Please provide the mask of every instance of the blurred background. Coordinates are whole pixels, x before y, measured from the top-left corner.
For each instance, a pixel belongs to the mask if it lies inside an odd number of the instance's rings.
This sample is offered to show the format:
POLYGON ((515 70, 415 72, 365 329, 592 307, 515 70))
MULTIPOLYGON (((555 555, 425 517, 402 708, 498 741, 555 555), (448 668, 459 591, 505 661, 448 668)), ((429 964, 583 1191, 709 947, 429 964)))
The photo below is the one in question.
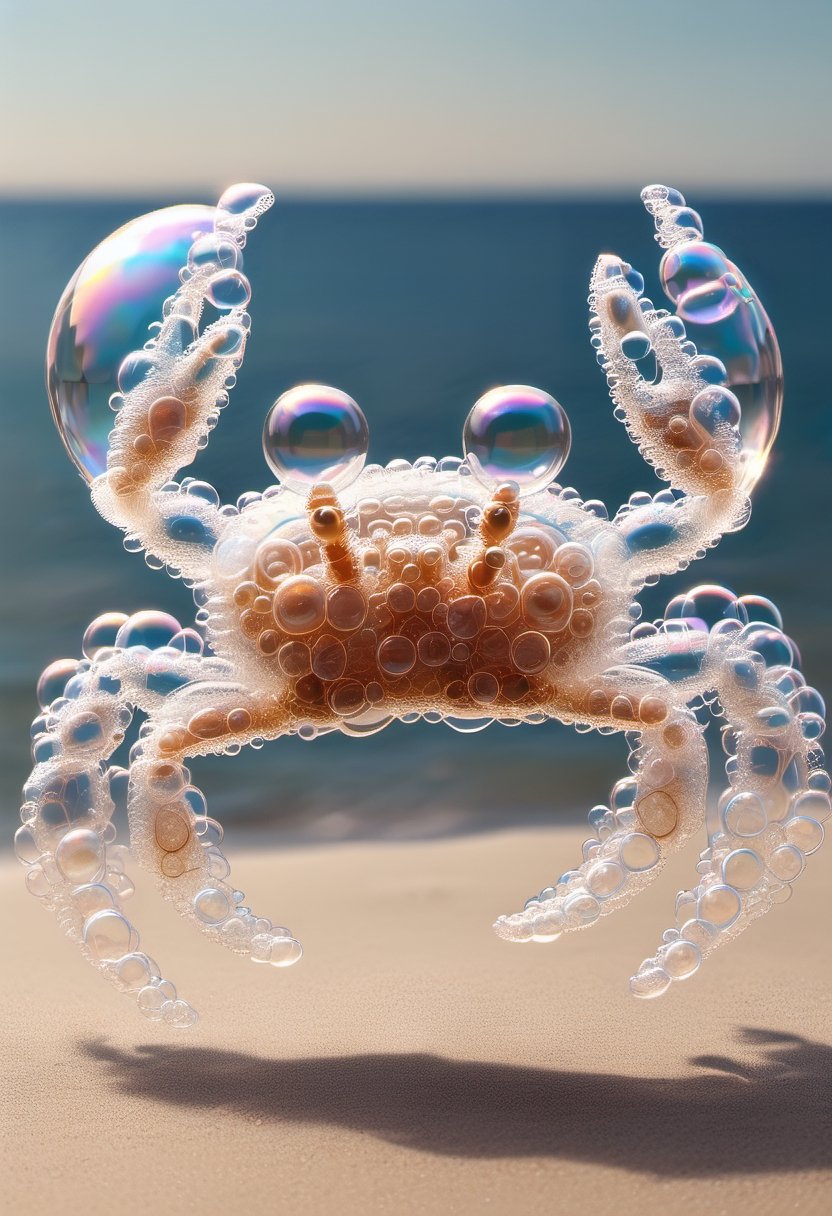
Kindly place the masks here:
MULTIPOLYGON (((42 374, 46 336, 60 293, 88 251, 134 215, 177 202, 210 203, 233 180, 263 180, 279 198, 248 246, 245 266, 253 284, 253 338, 229 408, 195 469, 229 500, 269 483, 259 438, 266 409, 284 389, 303 381, 331 382, 357 398, 371 422, 371 460, 460 453, 462 423, 475 398, 497 383, 533 383, 555 394, 570 415, 574 449, 560 480, 615 509, 635 489, 656 489, 655 479, 614 419, 586 331, 586 286, 598 252, 616 251, 641 269, 656 299, 658 250, 637 193, 649 181, 672 183, 704 214, 706 233, 742 267, 760 294, 781 338, 787 385, 782 429, 748 525, 690 571, 646 594, 646 616, 656 616, 675 591, 706 580, 774 598, 800 645, 810 682, 829 687, 831 415, 828 363, 832 255, 829 237, 832 6, 825 0, 700 0, 694 5, 548 0, 422 0, 416 5, 366 0, 249 0, 243 7, 209 0, 177 0, 161 8, 114 2, 0 0, 0 230, 5 258, 0 307, 0 539, 4 575, 0 614, 0 822, 10 839, 28 764, 28 734, 38 673, 53 657, 78 655, 84 626, 101 611, 164 607, 187 623, 194 613, 186 590, 123 551, 120 536, 99 518, 51 420, 42 374)), ((241 825, 279 824, 285 837, 414 836, 584 815, 624 770, 624 744, 548 726, 465 735, 419 723, 359 741, 332 735, 309 746, 295 739, 194 768, 218 816, 241 825)))

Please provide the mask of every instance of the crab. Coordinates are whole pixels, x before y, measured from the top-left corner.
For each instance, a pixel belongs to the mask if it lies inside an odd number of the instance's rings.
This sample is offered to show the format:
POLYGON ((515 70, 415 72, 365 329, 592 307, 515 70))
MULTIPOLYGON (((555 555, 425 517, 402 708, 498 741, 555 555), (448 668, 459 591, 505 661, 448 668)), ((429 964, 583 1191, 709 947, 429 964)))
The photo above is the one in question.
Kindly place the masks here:
POLYGON ((366 466, 367 422, 352 398, 324 385, 302 385, 279 398, 268 416, 263 444, 279 482, 226 507, 208 483, 174 476, 192 461, 218 420, 249 338, 249 285, 239 266, 247 236, 274 199, 266 187, 244 184, 229 189, 193 238, 177 284, 146 344, 120 362, 105 465, 90 479, 93 504, 125 536, 125 545, 193 586, 199 630, 161 613, 103 614, 86 629, 81 660, 57 660, 41 676, 33 739, 34 769, 26 785, 16 847, 30 892, 52 911, 86 958, 152 1018, 182 1029, 198 1016, 144 950, 123 906, 133 887, 125 869, 131 856, 156 875, 163 895, 215 942, 257 962, 284 968, 300 959, 301 947, 290 931, 252 910, 230 879, 221 833, 187 767, 193 757, 231 753, 288 735, 371 735, 392 721, 533 724, 549 719, 626 738, 630 771, 589 815, 591 832, 578 863, 494 926, 508 942, 550 942, 622 908, 696 832, 708 830, 692 886, 677 896, 673 925, 629 981, 635 996, 653 998, 696 972, 704 958, 784 899, 822 839, 831 801, 821 748, 824 704, 797 669, 797 655, 770 600, 706 585, 674 599, 658 622, 640 621, 639 590, 682 568, 744 522, 779 419, 783 374, 774 330, 745 275, 702 235, 701 220, 676 190, 652 185, 641 194, 664 252, 659 273, 675 314, 644 299, 642 277, 616 255, 597 259, 589 297, 591 338, 618 416, 667 489, 633 495, 615 516, 554 481, 569 448, 569 422, 553 396, 527 385, 496 388, 477 401, 464 427, 464 456, 366 466), (728 785, 709 815, 705 722, 713 718, 722 731, 728 785), (146 717, 125 769, 109 763, 137 708, 146 717), (132 846, 117 843, 112 810, 126 801, 132 846))

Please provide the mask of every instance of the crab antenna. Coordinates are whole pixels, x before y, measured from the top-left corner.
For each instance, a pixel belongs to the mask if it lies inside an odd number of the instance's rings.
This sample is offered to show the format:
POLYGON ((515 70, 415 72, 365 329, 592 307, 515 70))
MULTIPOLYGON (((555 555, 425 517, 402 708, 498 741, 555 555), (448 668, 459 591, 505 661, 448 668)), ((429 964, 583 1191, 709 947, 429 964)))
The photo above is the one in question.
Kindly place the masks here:
POLYGON ((482 546, 480 553, 469 563, 468 576, 471 587, 478 590, 486 588, 497 580, 506 562, 506 554, 501 544, 513 533, 519 513, 519 488, 515 482, 505 482, 495 489, 491 503, 484 510, 479 529, 482 546))
POLYGON ((357 569, 351 533, 345 523, 344 514, 333 487, 328 483, 321 482, 313 486, 308 497, 307 506, 311 531, 319 542, 322 558, 337 582, 348 582, 356 577, 357 569))

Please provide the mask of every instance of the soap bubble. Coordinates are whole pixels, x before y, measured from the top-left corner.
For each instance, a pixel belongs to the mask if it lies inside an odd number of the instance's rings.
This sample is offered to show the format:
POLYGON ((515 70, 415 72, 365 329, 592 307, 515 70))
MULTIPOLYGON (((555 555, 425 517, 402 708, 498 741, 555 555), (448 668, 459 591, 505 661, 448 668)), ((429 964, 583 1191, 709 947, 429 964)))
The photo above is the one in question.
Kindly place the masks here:
POLYGON ((143 610, 128 617, 120 627, 116 636, 115 645, 121 648, 128 648, 142 646, 152 650, 165 646, 182 630, 179 622, 169 614, 156 610, 143 610))
POLYGON ((716 357, 726 368, 724 384, 738 399, 741 411, 739 428, 742 439, 743 484, 749 491, 762 473, 779 426, 783 393, 783 377, 780 353, 774 330, 757 296, 739 268, 716 246, 702 240, 691 240, 675 246, 664 255, 660 269, 661 281, 668 298, 675 303, 677 314, 684 322, 688 338, 694 342, 700 355, 716 357))
POLYGON ((463 433, 464 451, 477 477, 489 486, 509 479, 517 482, 523 495, 543 488, 553 480, 568 458, 571 442, 571 430, 566 413, 554 398, 540 389, 520 384, 493 388, 477 401, 467 418, 463 433))
POLYGON ((343 391, 323 385, 307 384, 298 386, 284 393, 269 410, 263 432, 263 449, 267 462, 281 482, 297 493, 305 495, 316 482, 327 482, 337 489, 348 486, 360 473, 365 461, 369 442, 369 433, 366 418, 357 403, 343 391))
POLYGON ((668 604, 664 614, 665 620, 679 620, 686 621, 689 628, 710 632, 719 622, 730 620, 745 626, 748 620, 746 608, 733 592, 726 588, 715 584, 703 584, 673 598, 668 604))
POLYGON ((83 636, 82 649, 85 656, 90 659, 94 659, 100 650, 115 646, 119 631, 128 619, 127 614, 116 612, 107 612, 95 618, 87 628, 83 636))
POLYGON ((189 248, 196 234, 213 232, 215 209, 209 206, 181 205, 152 212, 129 222, 98 245, 79 267, 64 292, 53 319, 47 346, 47 386, 53 415, 66 449, 85 478, 91 480, 106 469, 107 439, 115 418, 108 401, 117 388, 117 373, 126 356, 140 349, 149 337, 149 325, 161 318, 164 301, 179 288, 179 270, 187 264, 189 248))
POLYGON ((50 664, 42 673, 37 683, 37 699, 41 708, 46 709, 55 700, 63 695, 67 684, 78 671, 79 664, 78 660, 70 659, 59 659, 50 664))
POLYGON ((218 203, 218 210, 236 216, 249 214, 255 217, 272 205, 274 198, 273 193, 267 187, 257 183, 238 183, 228 188, 222 195, 218 203))

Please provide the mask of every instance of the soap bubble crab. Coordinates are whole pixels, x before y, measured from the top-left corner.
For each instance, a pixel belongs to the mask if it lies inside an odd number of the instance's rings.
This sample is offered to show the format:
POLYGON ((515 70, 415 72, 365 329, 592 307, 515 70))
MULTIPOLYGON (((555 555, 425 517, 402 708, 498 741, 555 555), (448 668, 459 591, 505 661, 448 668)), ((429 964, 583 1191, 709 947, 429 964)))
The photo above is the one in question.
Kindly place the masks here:
POLYGON ((659 274, 673 313, 645 299, 642 276, 616 255, 597 259, 589 297, 591 338, 619 419, 667 488, 634 495, 614 516, 555 482, 571 445, 568 416, 550 393, 527 385, 497 386, 476 402, 463 428, 463 456, 367 465, 368 426, 360 407, 344 392, 325 385, 299 385, 276 400, 266 419, 262 444, 277 484, 224 506, 212 485, 176 473, 190 464, 218 421, 248 344, 250 287, 241 267, 246 238, 274 199, 265 187, 246 184, 228 190, 215 207, 174 207, 139 218, 106 240, 82 263, 59 304, 49 339, 47 369, 51 405, 68 452, 88 481, 98 512, 125 533, 124 546, 193 587, 197 608, 194 628, 160 612, 104 613, 84 633, 81 659, 54 661, 39 679, 33 757, 15 844, 30 893, 52 912, 89 961, 134 1000, 147 1018, 186 1028, 197 1014, 161 973, 126 913, 131 856, 156 875, 163 894, 209 938, 258 963, 287 967, 302 955, 293 933, 251 909, 231 879, 221 831, 191 779, 189 760, 295 735, 309 740, 332 730, 363 738, 398 720, 444 722, 462 728, 557 721, 625 737, 629 771, 589 815, 591 833, 575 865, 494 926, 507 942, 550 942, 619 909, 656 877, 667 857, 705 828, 692 886, 678 895, 672 924, 629 982, 635 996, 653 998, 696 973, 704 958, 790 895, 830 816, 830 780, 823 765, 824 704, 800 673, 798 654, 770 600, 704 584, 671 601, 660 621, 642 622, 638 591, 683 568, 744 523, 779 422, 783 373, 774 329, 746 277, 703 233, 701 220, 676 190, 651 185, 642 194, 663 251, 659 274), (707 717, 722 728, 727 784, 715 807, 708 811, 707 717), (125 769, 110 762, 137 709, 145 718, 125 769), (127 806, 131 846, 117 842, 112 815, 117 804, 127 806))

